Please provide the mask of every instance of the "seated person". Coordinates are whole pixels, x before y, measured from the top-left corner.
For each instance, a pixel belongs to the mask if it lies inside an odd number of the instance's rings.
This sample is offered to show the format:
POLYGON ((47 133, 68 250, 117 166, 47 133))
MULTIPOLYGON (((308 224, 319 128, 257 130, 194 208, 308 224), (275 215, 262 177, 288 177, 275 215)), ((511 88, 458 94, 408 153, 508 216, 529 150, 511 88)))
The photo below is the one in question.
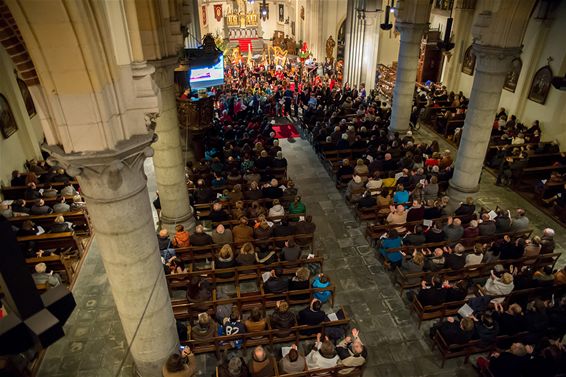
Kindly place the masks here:
POLYGON ((72 184, 68 181, 68 180, 64 182, 64 186, 61 190, 60 195, 65 196, 74 196, 78 194, 78 193, 72 184))
MULTIPOLYGON (((331 282, 327 275, 320 273, 316 277, 313 281, 312 286, 314 288, 326 288, 330 286, 331 282)), ((324 291, 318 291, 313 294, 314 298, 319 300, 323 304, 327 302, 330 298, 332 293, 329 289, 324 291)))
POLYGON ((293 344, 288 354, 279 361, 279 367, 281 372, 285 374, 302 372, 307 370, 307 366, 305 357, 299 353, 298 349, 296 344, 293 344))
MULTIPOLYGON (((352 332, 352 337, 348 336, 345 338, 337 345, 336 350, 340 358, 339 365, 351 367, 358 367, 364 365, 366 361, 367 355, 367 351, 364 346, 359 337, 359 331, 353 327, 352 332)), ((346 369, 341 372, 345 373, 353 369, 346 369)))
POLYGON ((188 247, 190 246, 189 233, 189 232, 185 230, 183 225, 179 224, 175 227, 176 232, 172 242, 173 247, 177 248, 188 247))
POLYGON ((297 261, 301 256, 301 248, 297 245, 296 244, 293 237, 291 237, 286 241, 285 242, 285 246, 281 251, 280 257, 281 261, 297 261))
POLYGON ((377 200, 372 196, 370 191, 366 190, 360 199, 357 204, 358 208, 370 208, 376 206, 377 202, 377 200))
POLYGON ((53 212, 53 209, 46 205, 43 199, 37 199, 35 203, 31 208, 30 213, 32 215, 42 215, 49 214, 53 212))
POLYGON ((206 301, 211 299, 212 295, 212 291, 210 282, 206 279, 202 277, 198 276, 192 276, 190 281, 187 287, 186 296, 189 302, 201 302, 206 301))
POLYGON ((48 183, 47 188, 45 188, 43 192, 43 196, 44 198, 48 198, 50 199, 55 198, 58 196, 58 192, 57 190, 53 188, 51 184, 49 184, 48 183))
POLYGON ((269 356, 265 350, 262 346, 256 346, 253 351, 251 360, 249 362, 249 371, 251 377, 268 377, 275 376, 275 372, 269 356))
MULTIPOLYGON (((310 272, 307 267, 302 267, 296 270, 295 276, 289 281, 289 291, 301 290, 305 290, 309 289, 310 285, 309 280, 310 276, 310 272)), ((299 300, 308 299, 310 295, 308 294, 294 295, 290 296, 295 300, 299 300)))
POLYGON ((197 324, 191 327, 191 339, 195 339, 199 340, 204 339, 209 339, 215 336, 217 332, 217 325, 215 321, 210 317, 208 313, 204 312, 198 314, 198 319, 197 324))
POLYGON ((336 366, 340 360, 336 350, 332 342, 326 336, 321 343, 321 333, 317 333, 316 337, 316 341, 310 353, 306 357, 307 366, 309 370, 318 369, 323 369, 332 368, 336 366))
POLYGON ((232 243, 233 241, 233 237, 232 232, 230 229, 226 229, 223 224, 219 224, 212 233, 212 235, 211 236, 214 244, 218 244, 222 245, 228 243, 232 243))
POLYGON ((288 210, 290 215, 291 214, 301 214, 306 212, 306 208, 304 204, 302 203, 301 198, 300 196, 295 196, 294 201, 290 204, 288 210))
POLYGON ((281 198, 283 195, 283 191, 279 186, 277 179, 271 179, 270 184, 266 184, 262 189, 263 196, 264 198, 275 199, 281 198))
POLYGON ((443 287, 443 283, 439 276, 434 275, 430 280, 429 285, 424 279, 421 283, 421 288, 417 294, 417 298, 422 306, 436 306, 446 302, 446 291, 443 287))
POLYGON ((494 319, 490 312, 484 312, 481 316, 479 320, 475 322, 475 338, 479 339, 481 344, 485 346, 490 345, 494 343, 499 332, 499 327, 498 323, 494 319))
MULTIPOLYGON (((234 257, 232 247, 228 244, 224 244, 218 253, 215 258, 214 265, 215 269, 223 269, 230 268, 234 267, 236 263, 234 257)), ((217 271, 216 276, 220 278, 229 278, 234 276, 234 272, 226 272, 222 273, 218 272, 217 271)))
POLYGON ((282 276, 282 272, 283 272, 282 268, 278 267, 278 268, 271 271, 270 276, 268 280, 264 282, 264 289, 266 293, 281 293, 287 291, 289 284, 289 280, 287 276, 282 276))
POLYGON ((239 220, 239 224, 233 227, 232 232, 233 234, 234 242, 239 243, 253 241, 253 235, 254 233, 253 228, 248 225, 248 219, 245 217, 241 217, 239 220))
MULTIPOLYGON (((316 224, 312 223, 312 215, 308 215, 303 218, 301 217, 298 222, 294 222, 293 225, 295 229, 295 235, 311 235, 315 232, 316 228, 316 224)), ((301 237, 297 237, 294 242, 300 246, 305 246, 309 244, 309 240, 301 237)))
MULTIPOLYGON (((328 318, 326 314, 322 309, 322 305, 321 301, 317 299, 313 299, 308 307, 302 310, 298 314, 298 324, 303 325, 314 326, 319 325, 323 322, 327 322, 328 318)), ((311 335, 317 333, 318 329, 309 329, 307 330, 302 330, 300 334, 307 335, 311 335)))
POLYGON ((54 223, 49 229, 49 233, 57 233, 70 232, 73 230, 72 229, 67 222, 66 224, 64 217, 60 215, 55 218, 54 223))
POLYGON ((42 196, 38 189, 37 191, 36 184, 33 182, 31 182, 27 184, 27 188, 25 192, 24 193, 24 198, 27 200, 33 200, 40 199, 42 196))
POLYGON ((241 266, 248 265, 252 265, 256 263, 256 258, 255 249, 252 243, 251 242, 247 242, 243 244, 237 257, 236 256, 236 261, 237 265, 241 266))
POLYGON ((474 334, 474 321, 468 317, 460 319, 452 317, 447 317, 445 321, 443 319, 439 324, 435 324, 433 328, 437 329, 447 345, 458 344, 464 344, 471 340, 474 334))
POLYGON ((276 301, 276 307, 270 317, 270 325, 272 329, 277 330, 276 336, 281 337, 285 337, 290 333, 290 329, 297 324, 297 320, 295 314, 289 310, 289 304, 285 301, 276 301))
POLYGON ((47 268, 46 264, 42 262, 35 265, 35 273, 32 274, 32 277, 36 285, 46 285, 48 289, 55 287, 61 284, 62 282, 61 276, 59 274, 52 271, 49 273, 47 273, 47 268))
POLYGON ((202 224, 198 224, 195 228, 195 232, 190 238, 190 242, 192 246, 204 246, 209 245, 213 243, 212 237, 204 232, 204 227, 202 224))
POLYGON ((409 192, 405 190, 404 186, 402 184, 398 184, 396 190, 394 194, 393 199, 394 204, 403 204, 408 202, 409 200, 409 192))
POLYGON ((267 325, 266 318, 262 317, 260 309, 258 307, 254 307, 251 311, 250 316, 246 321, 244 321, 245 328, 247 332, 257 332, 265 330, 267 325))
MULTIPOLYGON (((487 280, 483 288, 483 292, 487 295, 492 296, 505 296, 512 292, 514 288, 513 275, 507 272, 502 273, 497 273, 493 270, 491 270, 491 276, 487 280)), ((504 299, 504 297, 500 297, 493 300, 496 302, 502 302, 504 299)))
POLYGON ((424 233, 423 226, 419 224, 415 226, 414 231, 415 232, 410 232, 410 231, 406 233, 401 242, 405 245, 411 245, 416 246, 424 244, 426 241, 426 237, 424 233))
POLYGON ((210 212, 209 217, 212 222, 221 222, 230 220, 230 216, 229 215, 223 208, 222 203, 218 202, 215 202, 211 211, 210 212))
POLYGON ((180 376, 185 377, 191 377, 195 375, 197 371, 196 359, 194 355, 188 346, 182 350, 181 355, 175 353, 169 356, 165 364, 162 368, 162 375, 165 377, 176 377, 180 376))
POLYGON ((401 247, 402 243, 401 239, 396 229, 390 229, 387 234, 386 238, 381 239, 381 245, 379 251, 380 253, 386 260, 390 265, 390 268, 393 269, 401 265, 402 257, 400 251, 390 251, 388 250, 401 247))
POLYGON ((66 198, 62 196, 58 196, 60 197, 57 197, 57 201, 58 202, 53 205, 53 212, 56 213, 63 213, 71 211, 71 206, 66 203, 66 198))

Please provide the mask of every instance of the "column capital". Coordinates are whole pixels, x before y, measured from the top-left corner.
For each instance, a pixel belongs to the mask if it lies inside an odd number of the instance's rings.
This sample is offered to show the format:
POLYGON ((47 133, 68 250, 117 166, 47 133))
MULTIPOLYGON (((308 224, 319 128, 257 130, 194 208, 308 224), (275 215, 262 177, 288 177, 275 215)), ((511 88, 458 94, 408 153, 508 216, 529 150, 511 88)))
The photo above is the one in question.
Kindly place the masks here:
POLYGON ((396 30, 400 32, 400 38, 401 42, 412 42, 416 43, 420 41, 424 32, 428 30, 429 24, 427 23, 416 23, 400 22, 396 22, 395 26, 396 30))
POLYGON ((507 48, 501 47, 481 45, 474 43, 472 47, 472 51, 477 58, 476 69, 477 72, 482 72, 490 74, 505 74, 510 70, 510 66, 513 59, 520 56, 522 48, 520 47, 511 47, 507 48))
POLYGON ((82 190, 81 194, 90 202, 103 202, 107 203, 121 201, 135 195, 146 188, 147 180, 143 170, 143 164, 146 158, 153 156, 153 150, 149 145, 155 141, 155 135, 151 132, 145 135, 136 135, 127 140, 119 142, 115 149, 98 152, 86 152, 66 153, 58 146, 45 146, 44 149, 50 153, 49 159, 52 163, 63 167, 72 176, 78 177, 82 190), (94 187, 98 188, 94 191, 89 191, 94 187))

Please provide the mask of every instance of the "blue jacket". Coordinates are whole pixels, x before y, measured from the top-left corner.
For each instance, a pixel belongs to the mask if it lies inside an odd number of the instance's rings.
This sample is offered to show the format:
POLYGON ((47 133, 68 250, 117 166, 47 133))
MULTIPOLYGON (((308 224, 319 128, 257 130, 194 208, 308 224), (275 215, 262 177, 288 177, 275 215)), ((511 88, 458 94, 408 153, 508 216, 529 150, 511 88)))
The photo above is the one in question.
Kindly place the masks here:
POLYGON ((402 254, 399 252, 387 252, 387 249, 393 248, 397 248, 402 246, 401 237, 397 237, 392 239, 386 238, 382 239, 381 242, 380 253, 390 262, 399 262, 402 258, 402 254))
POLYGON ((405 203, 409 201, 409 194, 408 192, 404 190, 405 191, 398 191, 394 193, 393 200, 395 204, 401 204, 405 203))
MULTIPOLYGON (((321 292, 316 292, 314 293, 314 297, 319 300, 323 303, 327 302, 330 297, 331 293, 331 291, 319 291, 321 292)), ((323 283, 321 282, 319 277, 317 276, 314 280, 312 284, 313 289, 314 288, 325 288, 329 286, 330 282, 323 283)))

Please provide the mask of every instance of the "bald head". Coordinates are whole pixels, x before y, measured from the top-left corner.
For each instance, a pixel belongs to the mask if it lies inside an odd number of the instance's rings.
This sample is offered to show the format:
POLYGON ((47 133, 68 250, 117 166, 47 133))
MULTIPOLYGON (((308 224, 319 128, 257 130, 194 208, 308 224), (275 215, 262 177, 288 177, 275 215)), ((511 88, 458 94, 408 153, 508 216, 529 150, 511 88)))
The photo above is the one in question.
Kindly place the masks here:
POLYGON ((159 231, 159 236, 163 238, 168 237, 168 231, 167 229, 163 229, 159 231))

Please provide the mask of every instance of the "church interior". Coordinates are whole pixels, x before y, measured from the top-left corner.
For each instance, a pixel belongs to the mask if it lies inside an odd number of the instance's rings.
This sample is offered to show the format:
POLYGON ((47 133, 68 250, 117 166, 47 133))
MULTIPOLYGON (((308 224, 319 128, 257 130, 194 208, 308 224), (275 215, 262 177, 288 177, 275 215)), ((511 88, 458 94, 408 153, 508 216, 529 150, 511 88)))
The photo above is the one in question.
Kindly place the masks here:
POLYGON ((404 376, 558 377, 566 375, 566 225, 566 52, 564 38, 566 0, 0 0, 0 377, 139 377, 404 376))

